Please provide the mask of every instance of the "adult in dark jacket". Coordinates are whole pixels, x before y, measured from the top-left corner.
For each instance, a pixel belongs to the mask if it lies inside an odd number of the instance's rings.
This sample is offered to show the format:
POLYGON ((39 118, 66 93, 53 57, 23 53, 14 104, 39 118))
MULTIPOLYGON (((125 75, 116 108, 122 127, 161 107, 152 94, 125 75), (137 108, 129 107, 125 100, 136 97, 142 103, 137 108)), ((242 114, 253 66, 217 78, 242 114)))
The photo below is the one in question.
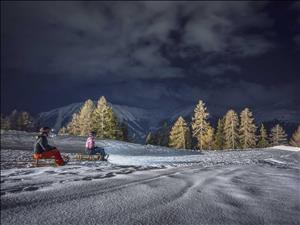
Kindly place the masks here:
POLYGON ((50 128, 48 127, 44 127, 40 129, 40 133, 37 137, 34 147, 34 152, 33 157, 36 159, 47 158, 45 159, 54 157, 57 165, 60 166, 64 165, 65 163, 60 153, 57 149, 57 148, 48 144, 47 136, 48 137, 50 130, 50 128))

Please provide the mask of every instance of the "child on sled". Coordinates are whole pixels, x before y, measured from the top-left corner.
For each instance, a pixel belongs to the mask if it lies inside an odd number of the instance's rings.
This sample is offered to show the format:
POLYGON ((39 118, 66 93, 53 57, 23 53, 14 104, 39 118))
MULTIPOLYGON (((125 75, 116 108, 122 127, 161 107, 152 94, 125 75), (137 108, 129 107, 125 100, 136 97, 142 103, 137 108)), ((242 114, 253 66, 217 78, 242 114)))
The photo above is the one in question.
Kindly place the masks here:
POLYGON ((105 152, 104 148, 99 147, 95 146, 95 141, 96 133, 94 132, 90 132, 86 141, 86 152, 88 155, 92 155, 99 154, 101 155, 101 159, 103 160, 107 160, 108 155, 105 152))

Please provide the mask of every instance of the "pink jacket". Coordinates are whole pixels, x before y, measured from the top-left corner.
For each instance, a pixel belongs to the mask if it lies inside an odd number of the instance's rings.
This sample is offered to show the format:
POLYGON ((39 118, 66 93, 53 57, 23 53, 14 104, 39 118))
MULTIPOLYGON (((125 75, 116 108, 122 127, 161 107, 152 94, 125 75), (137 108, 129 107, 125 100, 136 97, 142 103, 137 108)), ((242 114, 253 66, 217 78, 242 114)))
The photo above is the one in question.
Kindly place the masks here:
POLYGON ((95 141, 93 137, 88 137, 86 143, 86 148, 89 149, 94 149, 95 147, 95 141))

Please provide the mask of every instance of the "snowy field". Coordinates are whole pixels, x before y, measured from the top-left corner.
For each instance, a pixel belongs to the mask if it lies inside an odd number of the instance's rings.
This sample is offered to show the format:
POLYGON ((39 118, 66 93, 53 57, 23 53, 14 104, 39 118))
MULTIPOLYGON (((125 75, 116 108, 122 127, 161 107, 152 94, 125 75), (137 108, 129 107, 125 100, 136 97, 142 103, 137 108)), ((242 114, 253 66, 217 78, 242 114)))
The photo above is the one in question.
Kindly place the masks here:
POLYGON ((255 224, 300 224, 300 148, 280 146, 267 149, 262 149, 238 151, 208 151, 200 154, 192 151, 173 150, 161 147, 149 146, 106 140, 97 140, 98 146, 103 146, 110 155, 109 162, 79 162, 74 159, 75 154, 84 148, 85 138, 78 137, 58 136, 50 139, 50 144, 57 146, 64 154, 68 154, 72 161, 65 167, 47 167, 31 168, 31 153, 35 135, 28 133, 11 131, 1 132, 1 224, 131 224, 168 224, 172 225, 181 224, 255 224))

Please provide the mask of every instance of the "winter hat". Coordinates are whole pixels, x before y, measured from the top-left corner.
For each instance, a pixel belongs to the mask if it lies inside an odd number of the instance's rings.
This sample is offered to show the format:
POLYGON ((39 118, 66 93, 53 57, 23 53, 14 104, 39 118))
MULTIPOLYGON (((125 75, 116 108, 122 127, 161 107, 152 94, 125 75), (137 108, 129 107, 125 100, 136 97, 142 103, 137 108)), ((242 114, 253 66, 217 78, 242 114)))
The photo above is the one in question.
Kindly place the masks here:
POLYGON ((47 133, 51 130, 50 127, 42 127, 40 130, 41 133, 47 133))
POLYGON ((92 131, 90 132, 89 133, 90 138, 91 136, 95 136, 96 134, 96 132, 92 131))

